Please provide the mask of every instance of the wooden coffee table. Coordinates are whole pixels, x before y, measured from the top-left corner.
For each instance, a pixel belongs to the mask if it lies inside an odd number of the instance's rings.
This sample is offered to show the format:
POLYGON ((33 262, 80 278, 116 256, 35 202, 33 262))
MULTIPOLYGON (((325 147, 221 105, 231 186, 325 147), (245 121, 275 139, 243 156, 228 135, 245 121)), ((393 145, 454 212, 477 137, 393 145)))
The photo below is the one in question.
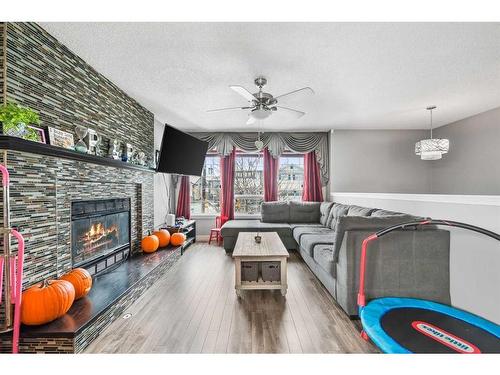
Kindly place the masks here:
POLYGON ((285 296, 287 291, 287 259, 290 255, 276 232, 260 232, 261 239, 261 243, 256 243, 254 238, 258 234, 255 232, 240 232, 232 255, 235 261, 235 287, 236 293, 240 298, 241 294, 241 290, 272 289, 280 289, 283 296, 285 296), (258 281, 242 281, 241 273, 241 269, 242 262, 279 262, 280 266, 280 281, 265 281, 259 276, 258 281))

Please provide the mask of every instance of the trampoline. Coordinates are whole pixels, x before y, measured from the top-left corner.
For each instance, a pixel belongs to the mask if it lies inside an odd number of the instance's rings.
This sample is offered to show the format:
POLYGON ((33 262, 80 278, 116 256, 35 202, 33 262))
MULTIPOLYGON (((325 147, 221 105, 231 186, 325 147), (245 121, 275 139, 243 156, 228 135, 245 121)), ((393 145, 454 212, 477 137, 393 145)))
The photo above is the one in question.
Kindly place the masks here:
POLYGON ((374 299, 366 303, 365 288, 366 262, 366 254, 369 243, 395 230, 413 228, 426 225, 448 226, 461 228, 479 233, 500 241, 500 235, 482 228, 459 222, 429 219, 424 221, 403 223, 389 227, 367 237, 362 244, 358 300, 359 314, 363 328, 362 337, 370 340, 385 353, 459 353, 468 354, 491 353, 500 353, 500 326, 492 322, 471 313, 447 305, 420 299, 397 297, 386 297, 374 299))

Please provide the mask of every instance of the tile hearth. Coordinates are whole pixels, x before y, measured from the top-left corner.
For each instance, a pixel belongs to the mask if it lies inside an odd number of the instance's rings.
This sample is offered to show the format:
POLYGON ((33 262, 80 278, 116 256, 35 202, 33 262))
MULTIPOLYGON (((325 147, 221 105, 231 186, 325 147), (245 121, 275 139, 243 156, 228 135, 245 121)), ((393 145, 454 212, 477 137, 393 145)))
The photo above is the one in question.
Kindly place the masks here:
MULTIPOLYGON (((180 247, 163 249, 152 254, 144 255, 136 255, 112 270, 94 278, 94 283, 89 295, 75 302, 66 315, 50 323, 39 326, 21 326, 20 353, 78 353, 85 349, 106 327, 123 314, 126 308, 131 304, 157 280, 159 276, 165 274, 180 257, 180 247)), ((11 348, 10 334, 2 334, 0 338, 0 352, 10 352, 11 348)))

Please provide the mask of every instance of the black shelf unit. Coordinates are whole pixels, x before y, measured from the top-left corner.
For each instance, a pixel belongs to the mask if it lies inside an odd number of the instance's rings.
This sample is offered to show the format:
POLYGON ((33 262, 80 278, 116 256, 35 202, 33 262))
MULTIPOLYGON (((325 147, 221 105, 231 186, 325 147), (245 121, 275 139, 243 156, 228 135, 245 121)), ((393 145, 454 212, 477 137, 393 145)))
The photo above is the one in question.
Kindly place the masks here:
MULTIPOLYGON (((185 249, 186 249, 192 244, 196 242, 196 221, 194 220, 187 220, 183 222, 183 224, 179 226, 181 227, 175 227, 178 228, 180 232, 186 235, 186 240, 182 246, 181 247, 181 255, 184 253, 185 249)), ((168 227, 164 225, 160 228, 165 229, 170 231, 174 228, 172 227, 168 227)))
POLYGON ((119 160, 88 154, 80 153, 76 151, 50 145, 27 140, 16 137, 4 135, 0 135, 0 149, 5 150, 19 151, 24 152, 60 158, 113 167, 130 169, 153 173, 155 172, 155 170, 147 167, 132 164, 119 160))

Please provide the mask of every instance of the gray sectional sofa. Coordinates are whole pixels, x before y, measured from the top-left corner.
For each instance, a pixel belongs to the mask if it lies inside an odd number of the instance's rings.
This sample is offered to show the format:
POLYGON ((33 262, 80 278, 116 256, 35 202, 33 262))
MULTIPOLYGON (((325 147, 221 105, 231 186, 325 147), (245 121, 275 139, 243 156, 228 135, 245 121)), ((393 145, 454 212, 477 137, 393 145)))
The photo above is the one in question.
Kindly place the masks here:
MULTIPOLYGON (((358 312, 356 302, 358 289, 359 263, 362 241, 369 235, 383 228, 404 222, 421 219, 410 215, 378 209, 330 202, 267 202, 262 204, 261 219, 245 220, 232 220, 225 223, 221 230, 225 251, 232 252, 239 232, 268 231, 277 232, 287 249, 298 251, 305 262, 348 315, 356 316, 358 312)), ((408 229, 392 232, 371 244, 367 255, 367 279, 366 294, 369 299, 384 296, 403 296, 426 299, 450 304, 449 279, 449 231, 432 228, 408 229)))

